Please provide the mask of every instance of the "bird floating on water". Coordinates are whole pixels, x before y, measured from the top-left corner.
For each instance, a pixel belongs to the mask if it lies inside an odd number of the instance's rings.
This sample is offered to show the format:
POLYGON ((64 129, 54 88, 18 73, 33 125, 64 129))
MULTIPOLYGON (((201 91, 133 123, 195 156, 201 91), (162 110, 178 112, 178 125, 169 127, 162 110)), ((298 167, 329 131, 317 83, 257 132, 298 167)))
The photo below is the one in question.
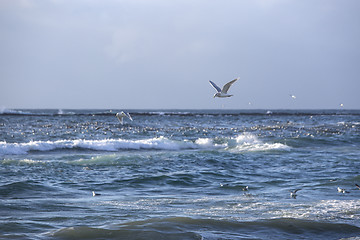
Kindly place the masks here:
POLYGON ((339 187, 337 189, 339 193, 350 193, 344 189, 343 189, 339 187))
POLYGON ((209 81, 210 83, 216 90, 217 91, 213 97, 215 98, 216 97, 222 98, 234 96, 227 93, 232 84, 236 81, 240 79, 240 77, 237 78, 225 84, 222 89, 215 84, 214 82, 210 81, 209 81))
POLYGON ((116 114, 116 116, 122 125, 123 123, 123 118, 126 117, 130 119, 132 122, 133 120, 129 113, 123 111, 121 112, 116 114))
POLYGON ((98 196, 100 196, 102 194, 96 193, 93 191, 92 192, 93 197, 98 196))

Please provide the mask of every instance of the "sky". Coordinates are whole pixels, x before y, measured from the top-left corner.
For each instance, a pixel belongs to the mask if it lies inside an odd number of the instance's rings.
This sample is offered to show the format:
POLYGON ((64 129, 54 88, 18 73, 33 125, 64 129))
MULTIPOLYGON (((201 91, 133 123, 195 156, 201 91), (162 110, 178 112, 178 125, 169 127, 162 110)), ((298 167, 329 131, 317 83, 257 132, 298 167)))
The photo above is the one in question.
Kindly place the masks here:
POLYGON ((306 109, 360 109, 360 0, 191 0, 75 0, 0 0, 0 109, 29 108, 86 109, 306 109), (228 90, 234 97, 223 99, 213 98, 215 91, 209 83, 209 79, 220 86, 237 77, 241 78, 228 90))

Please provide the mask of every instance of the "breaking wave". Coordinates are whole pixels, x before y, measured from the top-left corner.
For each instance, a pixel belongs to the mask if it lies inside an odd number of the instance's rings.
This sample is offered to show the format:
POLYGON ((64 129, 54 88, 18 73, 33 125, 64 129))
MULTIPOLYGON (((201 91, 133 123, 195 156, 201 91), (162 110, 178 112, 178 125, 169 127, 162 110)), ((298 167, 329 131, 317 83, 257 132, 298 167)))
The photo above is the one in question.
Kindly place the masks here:
POLYGON ((58 150, 70 150, 68 149, 79 150, 108 151, 133 150, 175 150, 198 149, 220 149, 243 152, 246 151, 257 151, 280 150, 287 150, 291 147, 280 143, 265 143, 257 138, 256 136, 248 133, 245 133, 234 138, 224 138, 221 143, 217 143, 215 139, 207 138, 200 138, 194 141, 188 140, 172 140, 165 137, 160 137, 138 140, 114 139, 92 140, 79 139, 73 140, 40 141, 32 141, 25 143, 14 143, 0 142, 0 155, 17 155, 26 154, 33 151, 39 151, 44 152, 58 150))
POLYGON ((197 219, 185 217, 168 217, 170 218, 153 219, 131 222, 115 225, 110 228, 87 227, 86 226, 62 228, 55 232, 48 234, 54 238, 79 239, 144 239, 205 239, 299 239, 338 239, 342 237, 350 237, 357 236, 360 232, 360 228, 352 225, 344 224, 337 224, 322 222, 297 219, 287 218, 239 222, 239 221, 216 220, 210 219, 197 219))

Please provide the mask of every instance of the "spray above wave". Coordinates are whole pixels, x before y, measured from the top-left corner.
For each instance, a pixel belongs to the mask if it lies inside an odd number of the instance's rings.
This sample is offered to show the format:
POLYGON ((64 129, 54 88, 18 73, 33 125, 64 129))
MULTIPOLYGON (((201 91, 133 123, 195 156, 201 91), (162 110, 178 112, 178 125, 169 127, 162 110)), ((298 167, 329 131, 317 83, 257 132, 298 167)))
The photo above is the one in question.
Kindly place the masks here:
POLYGON ((220 143, 210 138, 200 138, 194 141, 188 140, 172 140, 165 137, 161 137, 138 140, 114 139, 92 140, 86 140, 82 139, 70 140, 44 141, 33 141, 25 143, 12 143, 0 142, 0 155, 15 155, 26 154, 32 151, 39 151, 44 152, 58 150, 64 150, 68 149, 81 150, 108 151, 133 150, 175 150, 198 149, 220 149, 243 152, 244 151, 257 151, 280 150, 288 150, 289 147, 280 143, 264 143, 252 134, 245 133, 234 138, 227 138, 221 139, 220 143))

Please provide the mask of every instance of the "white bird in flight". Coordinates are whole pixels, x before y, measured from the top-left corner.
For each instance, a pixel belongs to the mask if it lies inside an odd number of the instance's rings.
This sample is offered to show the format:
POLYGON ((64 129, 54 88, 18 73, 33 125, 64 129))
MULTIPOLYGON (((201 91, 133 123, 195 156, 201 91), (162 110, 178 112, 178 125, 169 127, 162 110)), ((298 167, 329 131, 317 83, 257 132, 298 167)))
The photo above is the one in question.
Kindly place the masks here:
POLYGON ((297 189, 295 190, 290 192, 290 196, 295 199, 296 199, 297 195, 296 193, 300 190, 302 189, 297 189))
POLYGON ((292 99, 296 99, 296 96, 292 94, 289 94, 289 95, 292 99))
POLYGON ((237 78, 225 84, 221 90, 214 82, 210 81, 209 81, 211 85, 215 88, 217 92, 213 97, 218 97, 222 98, 234 96, 227 93, 232 84, 236 81, 240 79, 240 77, 237 78))
POLYGON ((124 112, 124 111, 121 112, 116 114, 116 116, 122 125, 123 123, 123 119, 124 117, 128 117, 132 122, 133 120, 129 113, 124 112))

